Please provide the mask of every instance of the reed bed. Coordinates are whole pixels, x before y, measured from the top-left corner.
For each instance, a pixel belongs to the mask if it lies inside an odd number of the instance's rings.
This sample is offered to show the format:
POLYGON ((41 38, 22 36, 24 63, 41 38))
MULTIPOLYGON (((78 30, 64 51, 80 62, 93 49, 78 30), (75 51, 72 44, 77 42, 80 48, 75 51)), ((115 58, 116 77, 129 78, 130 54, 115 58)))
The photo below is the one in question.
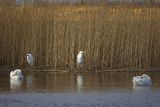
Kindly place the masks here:
POLYGON ((0 7, 0 66, 4 67, 7 65, 23 67, 27 66, 26 59, 26 53, 32 53, 35 58, 35 66, 41 66, 46 67, 50 69, 65 69, 73 70, 76 66, 76 59, 77 53, 81 50, 86 51, 85 58, 85 70, 105 70, 110 69, 133 68, 141 68, 160 67, 160 7, 155 7, 117 6, 107 6, 101 5, 97 6, 79 5, 76 6, 72 5, 60 6, 54 5, 56 6, 29 6, 7 7, 0 7))

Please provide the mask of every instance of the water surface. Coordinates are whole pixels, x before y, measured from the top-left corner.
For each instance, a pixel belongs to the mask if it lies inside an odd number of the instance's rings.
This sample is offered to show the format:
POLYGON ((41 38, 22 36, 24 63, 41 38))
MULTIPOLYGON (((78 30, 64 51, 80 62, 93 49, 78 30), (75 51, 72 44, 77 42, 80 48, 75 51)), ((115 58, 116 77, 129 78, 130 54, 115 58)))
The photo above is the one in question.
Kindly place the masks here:
POLYGON ((144 72, 102 72, 80 73, 56 73, 40 72, 38 73, 34 72, 30 72, 26 71, 28 72, 23 73, 25 77, 23 81, 10 81, 9 72, 1 73, 0 74, 0 107, 58 107, 160 107, 160 87, 159 80, 160 72, 145 72, 151 76, 153 82, 153 86, 149 87, 137 87, 133 86, 132 81, 132 77, 138 75, 142 75, 144 72))

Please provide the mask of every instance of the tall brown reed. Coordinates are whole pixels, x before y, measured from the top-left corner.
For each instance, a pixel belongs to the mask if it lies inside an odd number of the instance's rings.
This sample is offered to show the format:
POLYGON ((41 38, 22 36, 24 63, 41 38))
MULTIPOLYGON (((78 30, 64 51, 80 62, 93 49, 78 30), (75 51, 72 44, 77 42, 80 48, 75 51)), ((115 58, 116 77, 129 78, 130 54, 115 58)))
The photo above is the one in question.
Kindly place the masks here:
POLYGON ((96 69, 102 70, 111 69, 116 69, 130 67, 150 67, 151 65, 154 67, 159 67, 160 65, 160 11, 159 7, 133 7, 111 6, 43 6, 36 7, 26 6, 21 6, 19 7, 0 7, 0 56, 0 65, 3 66, 10 65, 14 66, 17 64, 22 67, 26 65, 26 54, 30 52, 34 55, 35 59, 35 66, 48 66, 54 69, 71 69, 76 66, 76 56, 78 51, 82 50, 86 52, 85 59, 85 68, 89 70, 96 69))

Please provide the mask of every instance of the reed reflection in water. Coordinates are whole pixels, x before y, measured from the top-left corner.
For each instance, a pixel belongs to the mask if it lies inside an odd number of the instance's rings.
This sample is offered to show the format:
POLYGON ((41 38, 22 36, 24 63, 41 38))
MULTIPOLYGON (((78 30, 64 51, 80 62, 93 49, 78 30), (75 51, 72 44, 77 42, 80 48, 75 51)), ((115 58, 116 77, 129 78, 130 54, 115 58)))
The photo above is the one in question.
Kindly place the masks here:
POLYGON ((33 82, 33 75, 30 75, 26 77, 27 88, 32 88, 33 82))

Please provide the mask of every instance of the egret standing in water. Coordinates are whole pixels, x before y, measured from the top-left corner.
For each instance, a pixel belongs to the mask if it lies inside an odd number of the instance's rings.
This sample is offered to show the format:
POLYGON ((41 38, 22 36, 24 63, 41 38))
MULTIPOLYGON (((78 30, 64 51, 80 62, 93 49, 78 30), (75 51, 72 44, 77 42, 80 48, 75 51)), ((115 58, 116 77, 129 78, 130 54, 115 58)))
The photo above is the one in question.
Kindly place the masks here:
POLYGON ((30 66, 33 66, 33 58, 32 54, 27 54, 27 61, 30 66))
POLYGON ((84 65, 84 53, 86 52, 80 51, 77 56, 77 65, 80 65, 78 66, 83 67, 84 65))

